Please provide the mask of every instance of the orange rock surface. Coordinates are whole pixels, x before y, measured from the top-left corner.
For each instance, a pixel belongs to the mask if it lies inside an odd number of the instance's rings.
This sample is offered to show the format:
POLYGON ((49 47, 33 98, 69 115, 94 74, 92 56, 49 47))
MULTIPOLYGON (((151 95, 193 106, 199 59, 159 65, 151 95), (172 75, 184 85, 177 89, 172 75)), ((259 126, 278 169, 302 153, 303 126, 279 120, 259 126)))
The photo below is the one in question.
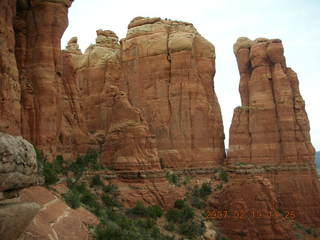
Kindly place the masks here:
POLYGON ((291 69, 286 67, 285 61, 284 52, 281 40, 277 39, 270 40, 264 39, 258 39, 254 41, 244 38, 240 38, 234 46, 240 74, 240 90, 242 102, 242 106, 235 109, 234 115, 230 132, 230 141, 228 153, 228 162, 231 163, 237 162, 269 164, 296 163, 307 163, 314 164, 314 159, 315 151, 311 143, 309 134, 310 128, 308 118, 305 109, 304 101, 299 92, 299 83, 296 73, 291 69))
POLYGON ((16 2, 11 0, 4 0, 0 2, 0 15, 0 63, 0 132, 5 132, 14 135, 20 135, 21 131, 20 127, 21 123, 21 118, 20 114, 21 110, 20 100, 21 96, 21 91, 19 81, 19 75, 15 55, 15 33, 13 27, 14 18, 16 13, 16 2))
POLYGON ((192 24, 183 22, 162 20, 158 18, 143 18, 139 17, 132 20, 128 28, 127 36, 121 42, 122 77, 118 88, 127 92, 130 103, 141 110, 150 127, 151 132, 156 135, 159 155, 165 167, 176 168, 209 167, 216 166, 222 162, 225 156, 224 149, 224 133, 219 104, 213 86, 213 79, 215 72, 215 47, 199 34, 192 24))
POLYGON ((17 57, 20 74, 22 117, 22 135, 47 154, 56 154, 58 141, 62 119, 61 102, 59 89, 59 85, 61 81, 62 71, 61 51, 60 42, 62 36, 68 24, 68 8, 71 4, 71 1, 32 1, 31 4, 25 1, 19 1, 15 27, 16 31, 17 51, 17 57))
MULTIPOLYGON (((253 41, 246 38, 239 38, 234 47, 234 51, 237 58, 240 75, 240 91, 242 102, 242 106, 235 109, 230 132, 230 142, 227 157, 227 162, 232 181, 226 186, 218 197, 216 208, 230 211, 234 213, 241 211, 251 213, 255 211, 256 215, 241 219, 237 218, 220 218, 220 224, 230 238, 236 240, 244 239, 248 240, 299 239, 295 233, 301 234, 297 226, 302 224, 305 229, 310 228, 320 229, 320 214, 320 187, 316 172, 314 149, 310 141, 309 129, 310 129, 304 103, 299 91, 299 85, 297 76, 291 69, 286 66, 283 47, 280 39, 257 39, 253 41)), ((303 234, 304 239, 315 239, 309 234, 303 234)))
POLYGON ((117 36, 112 31, 104 30, 97 30, 96 44, 89 46, 83 55, 79 59, 76 64, 77 69, 76 79, 80 92, 83 104, 83 113, 86 125, 89 131, 96 134, 107 129, 107 100, 105 94, 106 89, 112 84, 117 83, 121 73, 120 51, 120 47, 117 36))
POLYGON ((93 214, 82 208, 74 210, 70 208, 60 199, 45 188, 41 187, 34 187, 22 190, 20 198, 23 202, 37 202, 41 207, 39 212, 24 232, 20 238, 26 240, 30 239, 35 240, 67 239, 74 240, 83 239, 85 240, 92 239, 88 227, 89 225, 94 226, 98 224, 98 219, 93 214))

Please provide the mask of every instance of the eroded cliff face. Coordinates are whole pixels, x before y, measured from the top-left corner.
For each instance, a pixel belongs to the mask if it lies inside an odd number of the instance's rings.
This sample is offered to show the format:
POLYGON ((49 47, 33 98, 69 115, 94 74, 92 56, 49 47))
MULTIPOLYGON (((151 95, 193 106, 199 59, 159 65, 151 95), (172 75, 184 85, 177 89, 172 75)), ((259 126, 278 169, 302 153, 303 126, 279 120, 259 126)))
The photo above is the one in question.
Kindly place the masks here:
POLYGON ((215 51, 214 46, 201 36, 190 23, 162 20, 158 18, 143 18, 139 17, 132 20, 128 27, 127 37, 121 41, 122 77, 118 87, 128 93, 129 101, 136 107, 140 108, 150 126, 151 132, 156 135, 159 154, 165 167, 175 168, 212 167, 222 163, 225 156, 224 149, 224 133, 219 104, 215 94, 212 80, 215 73, 215 51))
POLYGON ((94 134, 101 134, 101 131, 105 131, 108 127, 107 123, 108 119, 107 113, 108 109, 107 102, 108 100, 105 95, 106 89, 111 86, 118 83, 121 72, 120 47, 117 36, 112 31, 106 30, 97 30, 96 44, 89 46, 88 48, 79 60, 77 67, 77 75, 76 79, 83 101, 83 113, 88 130, 94 134))
MULTIPOLYGON (((114 170, 115 182, 119 187, 123 204, 132 207, 140 199, 149 204, 159 204, 164 207, 172 207, 175 200, 184 198, 185 189, 171 185, 167 180, 163 168, 174 168, 184 174, 185 169, 200 178, 200 174, 210 178, 215 167, 220 167, 225 161, 224 136, 220 109, 212 81, 215 73, 215 47, 202 37, 190 23, 150 18, 134 18, 129 25, 126 38, 118 42, 118 37, 110 30, 98 30, 96 44, 92 45, 82 55, 75 37, 70 40, 66 50, 60 52, 60 40, 68 22, 67 13, 72 1, 63 0, 30 0, 9 1, 5 0, 0 3, 0 52, 0 131, 24 136, 51 158, 61 153, 66 159, 93 147, 101 152, 101 162, 114 170)), ((265 214, 261 219, 221 219, 221 226, 232 239, 260 240, 283 239, 295 239, 294 223, 298 222, 309 226, 320 227, 319 210, 320 192, 314 164, 314 150, 310 141, 308 119, 299 90, 297 75, 286 66, 281 40, 258 39, 254 41, 241 37, 234 46, 240 74, 240 92, 243 106, 236 108, 230 132, 230 146, 226 162, 231 181, 211 199, 211 207, 230 211, 251 210, 265 214), (295 216, 295 220, 266 215, 280 210, 295 216)), ((54 235, 69 236, 71 227, 81 226, 74 230, 76 237, 88 238, 87 220, 97 223, 91 215, 82 218, 44 188, 33 188, 26 191, 26 198, 38 197, 42 208, 36 219, 24 234, 24 238, 49 239, 54 235)), ((30 174, 13 185, 29 186, 34 179, 29 176, 35 167, 26 166, 30 174)), ((7 162, 7 155, 1 154, 1 161, 5 160, 3 172, 10 170, 13 161, 7 162)), ((4 179, 0 184, 0 190, 7 190, 4 179)))
POLYGON ((22 135, 28 139, 40 149, 44 152, 46 156, 50 159, 58 154, 63 154, 69 156, 76 153, 75 151, 83 152, 90 145, 90 138, 81 122, 81 117, 79 105, 77 97, 79 96, 74 79, 68 77, 62 79, 63 72, 68 72, 68 66, 63 68, 64 61, 68 61, 65 56, 62 60, 60 41, 63 34, 68 24, 68 9, 73 1, 17 1, 17 13, 14 26, 15 26, 16 44, 15 48, 18 67, 20 74, 21 96, 21 116, 22 122, 21 131, 22 135))
POLYGON ((108 119, 107 123, 108 127, 106 134, 106 142, 102 150, 101 162, 107 166, 111 167, 116 170, 129 170, 136 171, 149 169, 158 170, 160 169, 160 163, 157 149, 155 136, 151 134, 149 127, 143 116, 142 112, 137 108, 133 107, 128 100, 126 93, 121 91, 116 87, 111 85, 107 90, 105 94, 108 98, 109 110, 107 113, 108 119))
MULTIPOLYGON (((220 194, 218 204, 220 209, 225 209, 231 212, 240 211, 252 213, 253 210, 257 215, 242 219, 236 218, 221 219, 221 224, 231 239, 277 239, 297 239, 295 233, 298 233, 297 224, 319 228, 320 224, 319 214, 320 188, 316 173, 314 157, 314 149, 310 141, 309 131, 310 127, 303 100, 299 91, 299 84, 297 76, 291 69, 286 66, 283 47, 280 39, 257 39, 253 41, 246 38, 239 38, 234 47, 234 52, 237 58, 240 75, 240 91, 242 102, 242 106, 235 109, 230 132, 230 143, 226 161, 233 179, 229 186, 220 194), (283 218, 280 213, 285 214, 283 218)), ((303 239, 313 239, 311 235, 306 235, 303 239)))
MULTIPOLYGON (((82 56, 79 52, 71 53, 78 56, 71 64, 76 72, 75 76, 82 100, 84 118, 89 132, 96 136, 100 145, 107 142, 106 151, 102 156, 102 161, 106 164, 113 162, 127 161, 128 166, 130 157, 134 167, 137 158, 144 165, 157 169, 161 159, 162 167, 177 168, 210 167, 216 166, 222 162, 225 156, 223 127, 219 105, 213 87, 212 81, 215 71, 215 57, 214 46, 202 37, 190 23, 162 20, 158 18, 136 18, 129 24, 127 37, 119 43, 117 36, 110 30, 98 30, 96 44, 90 46, 82 56), (112 95, 116 86, 127 96, 126 104, 112 95), (122 129, 115 133, 115 125, 122 129), (137 116, 133 116, 134 111, 141 111, 137 116), (140 149, 138 152, 132 149, 140 149)), ((116 166, 112 164, 112 168, 125 169, 122 165, 116 166)), ((72 49, 71 44, 76 44, 74 39, 69 44, 68 49, 72 49)), ((133 166, 126 169, 134 170, 133 166)), ((71 65, 67 62, 66 67, 71 65)))
POLYGON ((234 46, 234 50, 237 58, 240 75, 240 90, 242 102, 242 106, 237 108, 235 111, 230 132, 230 145, 228 153, 228 162, 231 163, 238 161, 247 163, 251 161, 255 163, 268 164, 297 163, 306 164, 313 164, 315 152, 310 140, 309 132, 310 128, 308 119, 305 109, 304 101, 299 92, 299 83, 296 73, 291 69, 286 67, 282 44, 280 40, 276 39, 272 40, 260 39, 253 41, 241 37, 234 46))
POLYGON ((19 73, 17 67, 15 55, 15 34, 13 28, 13 24, 16 13, 16 1, 9 0, 5 0, 0 2, 0 50, 0 99, 0 131, 15 135, 20 135, 21 131, 20 127, 21 123, 20 111, 21 107, 20 103, 21 91, 19 81, 19 73))

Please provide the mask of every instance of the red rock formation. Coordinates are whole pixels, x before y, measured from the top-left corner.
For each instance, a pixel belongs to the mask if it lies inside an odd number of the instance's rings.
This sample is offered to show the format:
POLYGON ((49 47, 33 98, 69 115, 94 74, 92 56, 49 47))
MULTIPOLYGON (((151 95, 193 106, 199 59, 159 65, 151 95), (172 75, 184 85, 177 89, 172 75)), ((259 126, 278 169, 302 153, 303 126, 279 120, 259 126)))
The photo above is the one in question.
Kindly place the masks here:
POLYGON ((213 88, 213 78, 215 71, 215 51, 213 45, 203 38, 190 23, 162 20, 158 18, 143 18, 139 17, 132 20, 128 28, 127 37, 121 41, 122 78, 120 84, 120 89, 128 93, 129 100, 132 105, 141 109, 150 127, 151 132, 157 136, 159 155, 166 167, 180 168, 203 167, 212 167, 221 163, 225 156, 224 149, 224 133, 219 104, 213 88))
POLYGON ((228 154, 228 162, 249 162, 269 164, 296 163, 308 163, 313 164, 315 152, 310 140, 309 130, 310 130, 308 118, 305 109, 304 102, 299 92, 297 75, 291 69, 286 67, 282 44, 280 40, 276 39, 272 40, 262 39, 258 39, 254 41, 247 39, 240 38, 234 46, 241 78, 240 81, 240 92, 243 106, 236 108, 230 131, 230 144, 228 154))
POLYGON ((148 172, 144 172, 138 175, 137 178, 120 178, 115 181, 115 184, 119 187, 120 195, 120 200, 124 206, 132 208, 136 205, 137 201, 143 201, 147 205, 159 205, 166 209, 172 208, 176 200, 184 198, 186 192, 184 188, 175 186, 169 183, 164 175, 160 172, 153 172, 150 174, 154 176, 149 176, 148 172))
POLYGON ((89 225, 94 226, 98 224, 98 219, 93 214, 82 208, 74 210, 70 208, 60 199, 45 188, 41 187, 34 187, 23 190, 21 194, 21 200, 28 202, 36 202, 42 207, 40 211, 36 216, 32 222, 23 233, 21 239, 43 240, 60 239, 76 240, 81 239, 91 239, 91 235, 88 228, 89 225))
MULTIPOLYGON (((253 217, 244 219, 232 218, 221 219, 221 225, 229 237, 236 240, 244 239, 248 240, 297 239, 295 233, 299 232, 296 223, 311 227, 320 228, 319 212, 320 188, 316 173, 314 157, 314 149, 310 141, 308 118, 304 106, 304 102, 299 92, 297 75, 290 68, 286 67, 281 40, 258 39, 254 41, 240 37, 234 47, 234 51, 237 58, 240 75, 240 91, 242 102, 242 106, 235 109, 234 115, 230 131, 230 141, 227 161, 232 177, 231 183, 227 185, 220 195, 217 207, 232 212, 238 211, 262 213, 262 217, 253 217), (294 216, 295 219, 279 217, 280 212, 294 216), (278 217, 267 215, 270 213, 278 213, 278 217)), ((315 239, 310 235, 305 235, 303 239, 315 239)))
POLYGON ((106 122, 108 127, 107 132, 106 143, 103 149, 102 163, 117 170, 131 170, 160 169, 160 163, 156 146, 155 136, 151 134, 148 125, 139 109, 133 107, 129 102, 126 94, 114 86, 110 86, 104 94, 108 98, 109 111, 107 111, 107 120, 106 122))
POLYGON ((15 43, 15 37, 13 29, 13 23, 14 17, 16 13, 16 1, 8 0, 2 0, 0 3, 0 50, 0 131, 15 135, 20 135, 20 123, 21 119, 20 114, 21 108, 20 103, 21 93, 19 81, 19 73, 17 67, 14 51, 15 43))
POLYGON ((95 148, 97 143, 89 133, 86 124, 83 114, 83 108, 80 91, 77 84, 76 75, 77 65, 81 58, 82 54, 77 43, 77 38, 73 37, 69 42, 66 50, 62 51, 62 58, 63 66, 62 81, 59 81, 58 90, 60 94, 59 102, 61 107, 62 117, 58 132, 59 132, 57 154, 59 153, 67 157, 67 155, 74 156, 79 153, 84 153, 90 148, 95 148))
POLYGON ((77 64, 77 74, 76 81, 80 90, 81 95, 83 102, 83 112, 86 124, 90 132, 96 134, 101 134, 101 130, 105 130, 107 128, 106 123, 107 123, 106 102, 107 100, 103 94, 110 85, 118 82, 121 73, 119 53, 120 53, 120 46, 118 42, 118 38, 112 31, 106 30, 97 30, 97 35, 96 44, 90 46, 79 60, 77 64))
POLYGON ((34 144, 46 153, 55 154, 58 141, 60 127, 62 117, 60 95, 58 88, 61 81, 62 71, 62 63, 60 46, 60 42, 62 35, 68 24, 68 9, 72 1, 67 0, 53 1, 38 1, 19 1, 15 27, 17 44, 16 48, 22 92, 22 120, 23 118, 22 134, 34 144))

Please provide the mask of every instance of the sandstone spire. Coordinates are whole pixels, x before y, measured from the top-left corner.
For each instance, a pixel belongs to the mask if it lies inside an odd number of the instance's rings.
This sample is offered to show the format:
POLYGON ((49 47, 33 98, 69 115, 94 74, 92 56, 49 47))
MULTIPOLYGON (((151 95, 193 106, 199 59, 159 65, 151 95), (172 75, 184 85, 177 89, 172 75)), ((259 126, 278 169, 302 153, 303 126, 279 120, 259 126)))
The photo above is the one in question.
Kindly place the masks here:
POLYGON ((240 74, 240 90, 242 106, 235 109, 234 115, 230 132, 230 141, 228 155, 228 163, 245 162, 270 164, 291 163, 306 163, 313 164, 315 152, 310 140, 309 130, 310 131, 308 118, 306 113, 304 101, 299 92, 299 83, 296 73, 291 69, 286 66, 283 47, 280 39, 274 39, 270 40, 261 38, 254 41, 244 38, 239 38, 234 47, 235 54, 237 58, 238 66, 240 74))
POLYGON ((297 223, 309 227, 320 227, 319 217, 320 187, 317 177, 314 159, 314 149, 310 141, 309 124, 303 100, 299 92, 297 75, 291 69, 286 66, 283 47, 281 40, 260 38, 253 41, 247 38, 239 38, 234 47, 240 74, 240 90, 242 106, 235 109, 232 124, 230 130, 230 141, 227 156, 228 170, 231 176, 231 184, 227 185, 219 195, 218 208, 227 210, 233 214, 238 214, 238 217, 221 219, 220 224, 230 238, 236 240, 244 239, 249 240, 296 239, 297 223))

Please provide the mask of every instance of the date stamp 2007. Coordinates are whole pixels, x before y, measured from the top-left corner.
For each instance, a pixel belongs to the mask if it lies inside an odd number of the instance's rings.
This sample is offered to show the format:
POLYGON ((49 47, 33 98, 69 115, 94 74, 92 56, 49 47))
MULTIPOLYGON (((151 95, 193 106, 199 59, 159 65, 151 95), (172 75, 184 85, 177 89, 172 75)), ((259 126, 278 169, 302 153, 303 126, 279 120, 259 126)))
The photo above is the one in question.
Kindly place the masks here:
POLYGON ((287 211, 278 210, 274 209, 270 210, 258 209, 250 209, 246 210, 242 209, 234 210, 219 210, 214 209, 206 211, 207 215, 206 218, 209 219, 243 219, 241 220, 250 219, 254 219, 279 218, 283 218, 288 220, 292 220, 296 219, 296 215, 295 211, 291 210, 287 211))

